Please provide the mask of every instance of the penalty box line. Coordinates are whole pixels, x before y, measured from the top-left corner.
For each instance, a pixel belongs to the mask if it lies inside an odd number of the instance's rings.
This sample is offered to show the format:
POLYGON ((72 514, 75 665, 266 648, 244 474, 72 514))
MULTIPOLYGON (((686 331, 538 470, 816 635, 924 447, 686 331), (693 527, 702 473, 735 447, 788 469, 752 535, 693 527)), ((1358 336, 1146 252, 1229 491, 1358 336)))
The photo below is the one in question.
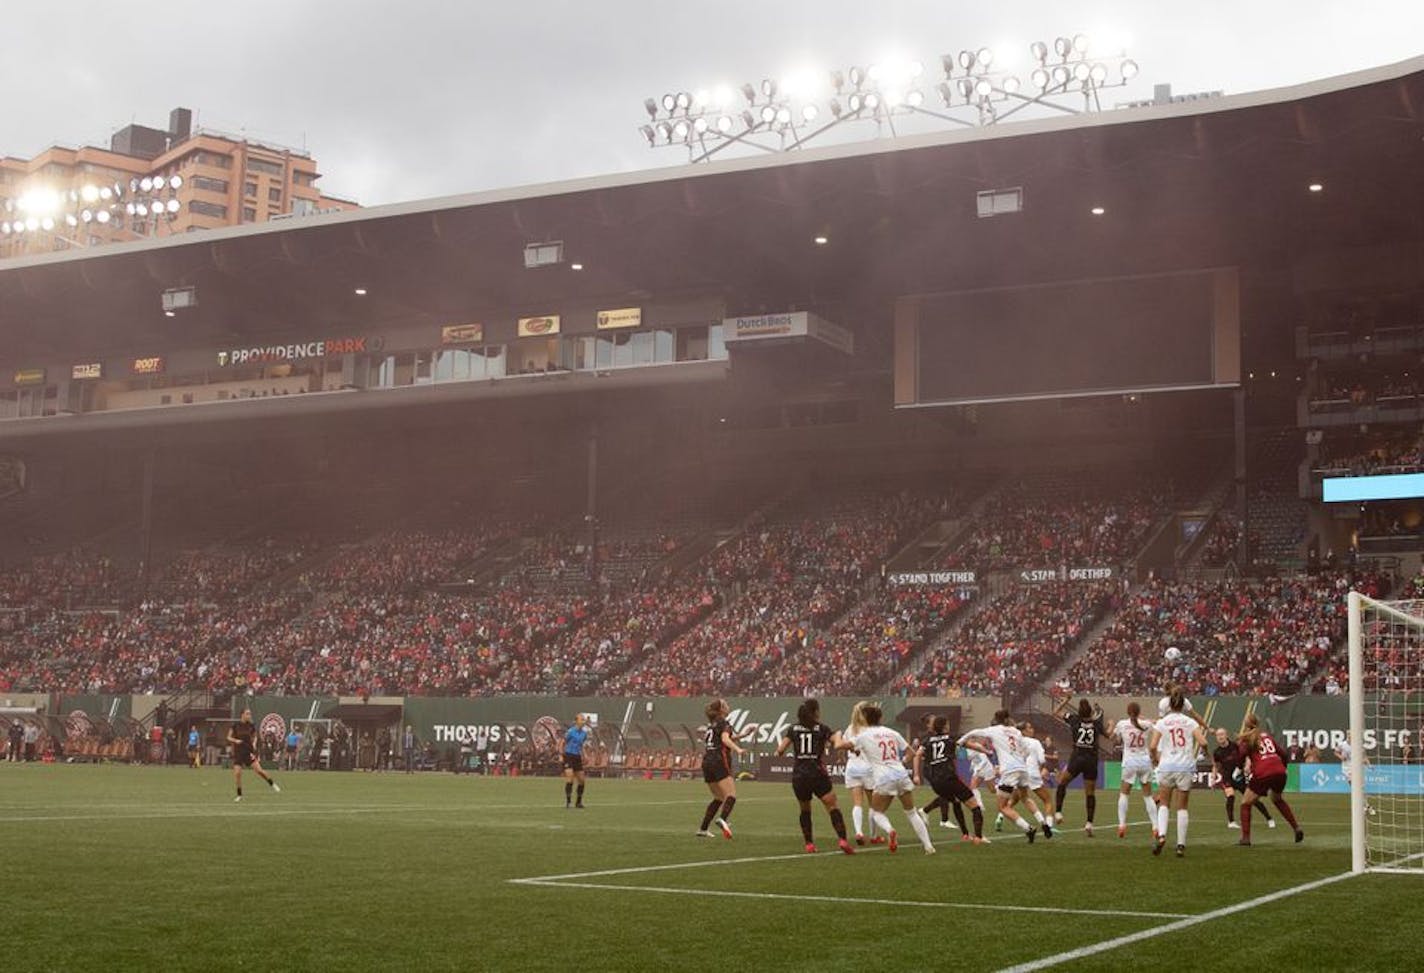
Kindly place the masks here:
MULTIPOLYGON (((659 886, 627 885, 581 881, 583 879, 774 861, 825 859, 845 856, 830 853, 811 855, 801 853, 655 865, 513 879, 507 880, 510 884, 540 887, 590 889, 595 890, 809 902, 876 905, 1000 912, 1037 913, 1115 917, 1166 919, 1184 918, 1189 914, 1122 910, 1104 910, 962 902, 912 900, 746 891, 695 889, 659 886)), ((857 854, 865 854, 880 850, 876 848, 857 854)))
POLYGON ((1024 963, 1001 969, 998 973, 1030 973, 1106 952, 1163 935, 1180 931, 1220 918, 1247 911, 1336 883, 1355 876, 1353 872, 1345 872, 1264 895, 1205 913, 1189 916, 1176 921, 1024 963))

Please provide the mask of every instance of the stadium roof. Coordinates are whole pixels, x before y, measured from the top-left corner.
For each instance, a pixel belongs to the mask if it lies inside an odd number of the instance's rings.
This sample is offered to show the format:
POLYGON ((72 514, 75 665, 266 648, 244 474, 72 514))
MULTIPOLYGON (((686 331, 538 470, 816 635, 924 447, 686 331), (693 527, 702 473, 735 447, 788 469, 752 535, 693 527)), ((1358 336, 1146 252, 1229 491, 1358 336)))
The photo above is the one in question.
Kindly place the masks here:
POLYGON ((369 327, 405 321, 481 320, 485 315, 556 312, 563 302, 619 302, 648 295, 722 295, 731 313, 813 307, 864 331, 898 294, 1224 264, 1288 267, 1300 254, 1418 238, 1424 57, 1372 70, 1292 87, 1209 100, 954 131, 443 198, 107 247, 18 258, 0 264, 0 357, 124 352, 139 342, 194 345, 322 328, 369 327), (1025 212, 995 219, 975 218, 977 191, 1023 186, 1025 212), (558 239, 585 269, 522 267, 525 244, 558 239), (162 289, 197 286, 201 306, 170 320, 159 311, 162 289))

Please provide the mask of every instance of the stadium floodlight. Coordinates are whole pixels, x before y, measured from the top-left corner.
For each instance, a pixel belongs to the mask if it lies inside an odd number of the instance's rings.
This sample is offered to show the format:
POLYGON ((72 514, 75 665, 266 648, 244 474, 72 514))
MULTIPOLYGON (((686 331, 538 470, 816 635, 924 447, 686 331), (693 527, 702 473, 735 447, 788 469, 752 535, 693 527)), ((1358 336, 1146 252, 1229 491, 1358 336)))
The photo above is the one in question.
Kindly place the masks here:
POLYGON ((694 134, 701 135, 708 131, 709 126, 705 117, 699 116, 693 120, 692 127, 694 134))
POLYGON ((1034 59, 1041 64, 1045 62, 1048 56, 1049 50, 1047 44, 1041 41, 1034 41, 1030 46, 1030 51, 1034 59))
POLYGON ((830 72, 831 85, 834 91, 838 94, 843 90, 845 83, 845 78, 843 72, 837 70, 830 72))
POLYGON ((645 109, 651 119, 656 119, 658 112, 658 103, 652 98, 647 98, 644 102, 645 109))
POLYGON ((725 135, 730 133, 735 125, 730 115, 721 115, 717 118, 716 127, 718 132, 725 135))
POLYGON ((1078 62, 1073 69, 1073 76, 1075 80, 1081 81, 1085 81, 1089 79, 1091 74, 1091 66, 1085 62, 1078 62))
POLYGON ((44 230, 48 232, 53 230, 55 225, 53 217, 45 216, 41 221, 41 225, 44 230))
POLYGON ((865 106, 873 111, 879 107, 881 103, 880 96, 874 92, 870 92, 865 95, 864 102, 865 106))
POLYGON ((975 58, 975 53, 967 49, 959 51, 958 62, 961 68, 967 71, 974 66, 975 58))
POLYGON ((974 93, 977 97, 986 98, 991 95, 993 88, 992 83, 986 78, 980 78, 974 85, 974 93))
POLYGON ((683 111, 687 111, 691 107, 692 99, 690 93, 683 91, 676 94, 675 99, 676 108, 683 111))
POLYGON ((70 213, 65 215, 65 222, 67 226, 73 228, 78 226, 78 219, 74 214, 70 213))
POLYGON ((1010 75, 1005 77, 1001 85, 1002 89, 1009 94, 1015 94, 1021 89, 1021 83, 1019 78, 1015 75, 1010 75))
POLYGON ((912 89, 906 96, 905 100, 907 105, 912 108, 919 108, 923 104, 924 98, 923 92, 919 89, 912 89))
POLYGON ((176 199, 169 199, 166 204, 166 209, 169 215, 173 215, 179 213, 181 203, 176 199))
POLYGON ((1108 75, 1107 67, 1101 63, 1096 63, 1091 66, 1090 74, 1091 80, 1096 84, 1101 84, 1105 82, 1108 75))
POLYGON ((135 205, 135 209, 136 215, 142 217, 147 217, 149 212, 147 205, 141 202, 135 205))
POLYGON ((756 87, 749 83, 744 83, 740 89, 744 97, 749 105, 754 105, 757 99, 756 87))
POLYGON ((85 208, 80 214, 83 222, 87 224, 93 221, 94 218, 94 214, 93 210, 85 208))
POLYGON ((130 202, 126 204, 125 210, 128 215, 133 216, 137 213, 136 203, 130 202))
POLYGON ((1072 43, 1069 38, 1061 36, 1055 39, 1054 45, 1054 49, 1060 58, 1067 58, 1072 51, 1072 43))
POLYGON ((680 119, 672 125, 672 138, 678 141, 684 140, 688 136, 689 128, 687 123, 684 119, 680 119))
POLYGON ((111 219, 111 215, 108 209, 100 209, 96 215, 96 220, 101 224, 108 224, 111 219))
POLYGON ((858 92, 850 94, 848 101, 848 108, 853 113, 859 113, 864 106, 864 96, 858 92))
POLYGON ((1058 65, 1052 70, 1054 85, 1061 86, 1066 85, 1071 78, 1071 71, 1064 65, 1058 65))
POLYGON ((11 226, 8 221, 0 222, 0 235, 8 235, 11 231, 11 226))
POLYGON ((746 129, 754 129, 757 125, 757 119, 749 109, 741 111, 741 118, 746 129))
POLYGON ((115 197, 115 191, 107 186, 99 188, 99 195, 102 200, 109 201, 115 197))
POLYGON ((764 105, 760 111, 760 118, 763 123, 770 124, 775 121, 777 113, 776 108, 771 105, 764 105))
POLYGON ((803 122, 808 123, 814 122, 817 118, 819 114, 819 110, 815 104, 808 104, 802 107, 801 114, 803 122))
POLYGON ((670 113, 676 108, 676 98, 674 94, 670 93, 665 93, 661 99, 661 104, 664 111, 670 113))
POLYGON ((182 187, 184 179, 180 175, 175 174, 170 178, 169 183, 171 189, 175 191, 179 190, 182 187))
POLYGON ((99 197, 99 188, 92 184, 87 184, 82 187, 81 195, 84 201, 90 203, 95 202, 99 197))
POLYGON ((939 92, 946 107, 951 107, 953 103, 954 88, 948 81, 938 83, 935 89, 939 92))
POLYGON ((829 108, 832 115, 835 119, 841 119, 844 109, 840 101, 836 98, 832 98, 829 103, 829 108))
POLYGON ((924 66, 922 62, 918 60, 911 60, 908 65, 908 74, 911 79, 920 78, 923 74, 924 70, 924 66))
POLYGON ((1081 55, 1086 54, 1089 48, 1089 38, 1086 34, 1078 33, 1073 37, 1072 48, 1074 53, 1081 55))
POLYGON ((652 126, 648 125, 640 126, 640 131, 647 140, 650 146, 656 145, 656 133, 652 126))
POLYGON ((153 187, 153 181, 151 177, 145 176, 139 182, 139 190, 146 193, 152 191, 153 187))
POLYGON ((668 121, 658 122, 657 131, 665 142, 671 142, 672 138, 672 127, 668 121))
POLYGON ((706 89, 699 89, 692 93, 692 106, 695 108, 701 108, 708 104, 710 96, 706 89))
POLYGON ((1136 77, 1139 72, 1139 66, 1133 59, 1125 59, 1121 65, 1121 74, 1124 81, 1129 81, 1136 77))
POLYGON ((967 100, 971 98, 974 92, 975 84, 970 78, 960 78, 957 83, 958 91, 962 98, 967 100))
POLYGON ((861 67, 857 66, 852 66, 849 70, 847 75, 852 85, 857 88, 862 87, 866 80, 865 70, 861 67))
POLYGON ((991 67, 994 57, 994 53, 992 49, 987 47, 982 47, 977 53, 976 58, 976 62, 978 66, 986 70, 991 67))
POLYGON ((792 117, 792 112, 787 108, 783 107, 776 110, 775 116, 777 124, 784 126, 790 124, 792 117))
POLYGON ((761 91, 764 96, 769 99, 774 98, 778 90, 778 84, 774 79, 766 78, 761 81, 761 91))

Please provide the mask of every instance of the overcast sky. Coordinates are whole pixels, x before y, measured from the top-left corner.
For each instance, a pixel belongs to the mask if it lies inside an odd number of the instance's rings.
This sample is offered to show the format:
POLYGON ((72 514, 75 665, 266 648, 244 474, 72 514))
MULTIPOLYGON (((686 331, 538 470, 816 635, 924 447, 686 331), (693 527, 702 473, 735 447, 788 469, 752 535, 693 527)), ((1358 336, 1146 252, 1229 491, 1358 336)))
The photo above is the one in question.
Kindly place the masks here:
POLYGON ((1218 89, 1233 93, 1290 84, 1398 61, 1424 52, 1424 3, 1419 0, 1029 0, 993 5, 963 1, 722 0, 718 2, 607 0, 249 0, 236 4, 167 0, 68 0, 63 4, 9 3, 0 90, 8 93, 0 121, 0 154, 30 156, 52 144, 105 144, 112 131, 131 121, 165 128, 170 107, 193 107, 200 125, 308 149, 319 162, 326 191, 374 204, 681 163, 687 157, 677 149, 650 150, 636 128, 647 120, 641 101, 667 90, 706 88, 814 69, 819 79, 826 70, 898 56, 936 65, 941 54, 979 45, 1025 57, 1029 41, 1080 31, 1125 38, 1142 72, 1133 88, 1111 93, 1112 101, 1150 96, 1153 83, 1170 82, 1178 92, 1218 89))

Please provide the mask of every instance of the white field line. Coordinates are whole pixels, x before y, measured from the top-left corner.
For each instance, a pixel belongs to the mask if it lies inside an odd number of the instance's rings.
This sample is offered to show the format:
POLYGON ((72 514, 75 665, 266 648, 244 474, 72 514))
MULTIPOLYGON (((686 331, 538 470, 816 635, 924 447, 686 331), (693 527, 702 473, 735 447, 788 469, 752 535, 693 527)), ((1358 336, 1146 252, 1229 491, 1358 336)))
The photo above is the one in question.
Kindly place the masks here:
POLYGON ((1288 888, 1229 906, 1144 930, 1002 969, 998 973, 1029 973, 1098 954, 1167 934, 1187 929, 1197 925, 1230 915, 1251 910, 1280 900, 1327 886, 1352 877, 1353 873, 1346 872, 1288 888))
POLYGON ((511 880, 516 884, 557 888, 572 888, 632 892, 747 898, 765 900, 783 900, 841 904, 859 904, 1004 912, 1048 913, 1108 917, 1175 918, 1185 915, 1180 913, 1166 913, 1021 906, 942 901, 919 901, 909 900, 722 890, 608 884, 562 881, 525 880, 511 880))
MULTIPOLYGON (((820 859, 845 857, 837 851, 812 855, 801 853, 698 861, 541 876, 507 880, 511 884, 533 886, 661 893, 666 894, 704 895, 771 900, 846 903, 987 911, 1087 915, 1103 917, 1180 918, 1187 914, 1138 911, 1081 909, 938 901, 922 901, 744 891, 716 890, 595 883, 578 881, 582 879, 774 861, 820 859)), ((886 851, 881 846, 856 853, 863 854, 886 851)))

